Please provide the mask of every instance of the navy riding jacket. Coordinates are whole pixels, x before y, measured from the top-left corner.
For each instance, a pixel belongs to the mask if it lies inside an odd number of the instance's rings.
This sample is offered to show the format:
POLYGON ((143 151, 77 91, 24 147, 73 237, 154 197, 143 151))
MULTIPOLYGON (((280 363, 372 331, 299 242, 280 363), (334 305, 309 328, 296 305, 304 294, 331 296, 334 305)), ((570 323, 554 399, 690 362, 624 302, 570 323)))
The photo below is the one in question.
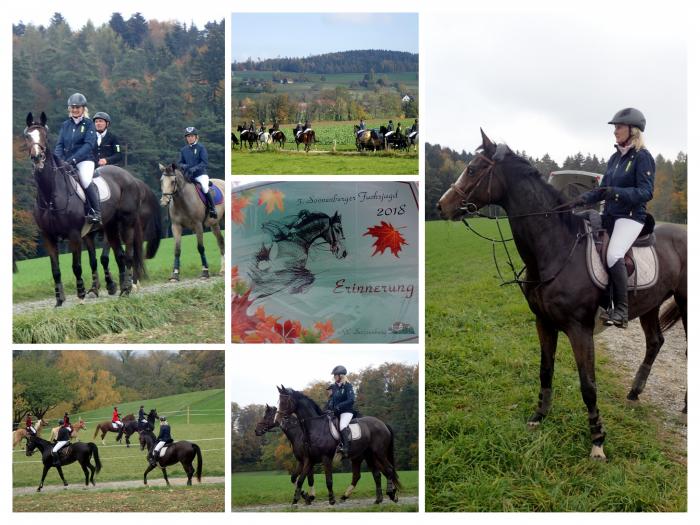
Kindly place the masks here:
POLYGON ((208 154, 206 148, 201 143, 197 142, 191 145, 187 145, 180 150, 180 159, 179 164, 184 164, 186 167, 186 174, 193 178, 202 175, 206 174, 208 165, 208 154))
POLYGON ((96 147, 96 130, 92 120, 83 117, 76 125, 71 117, 64 121, 60 129, 57 143, 54 152, 57 157, 62 160, 68 162, 72 161, 76 164, 85 160, 95 161, 95 156, 94 151, 96 147))
MULTIPOLYGON (((624 217, 644 224, 646 216, 646 203, 653 198, 655 171, 655 161, 647 149, 636 151, 633 147, 624 157, 618 150, 609 160, 605 174, 599 187, 612 187, 615 194, 614 198, 606 200, 603 213, 614 220, 624 217)), ((586 203, 594 203, 601 200, 600 193, 593 189, 582 196, 586 203)))
POLYGON ((145 418, 145 412, 143 408, 140 408, 138 414, 138 420, 140 421, 145 418))
POLYGON ((349 412, 353 412, 353 408, 355 397, 353 386, 348 382, 344 383, 346 384, 338 385, 333 389, 333 394, 328 403, 329 408, 339 414, 349 412))
POLYGON ((57 441, 69 441, 71 436, 71 431, 70 427, 65 427, 63 426, 59 428, 57 435, 57 441))
POLYGON ((160 427, 159 434, 157 438, 158 441, 163 441, 168 443, 173 441, 170 430, 170 425, 166 423, 167 424, 161 424, 160 427))

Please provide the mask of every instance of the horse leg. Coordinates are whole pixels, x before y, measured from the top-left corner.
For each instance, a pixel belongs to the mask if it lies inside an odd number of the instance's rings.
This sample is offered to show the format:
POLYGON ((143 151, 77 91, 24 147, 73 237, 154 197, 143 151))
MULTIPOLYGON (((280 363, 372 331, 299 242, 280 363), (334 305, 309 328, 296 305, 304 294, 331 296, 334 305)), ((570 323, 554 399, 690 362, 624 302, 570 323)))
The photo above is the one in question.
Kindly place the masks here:
POLYGON ((144 472, 144 478, 143 476, 144 484, 145 485, 147 485, 147 475, 148 473, 156 468, 156 466, 152 466, 149 464, 147 468, 144 472))
POLYGON ((61 279, 61 275, 58 254, 57 238, 44 234, 46 249, 50 259, 52 275, 54 280, 56 302, 55 306, 58 307, 62 305, 65 301, 65 295, 61 279))
POLYGON ((328 492, 329 504, 333 506, 336 502, 333 490, 332 464, 333 457, 325 457, 323 461, 327 488, 328 492))
POLYGON ((123 288, 126 276, 126 256, 122 248, 120 235, 118 230, 118 226, 110 224, 109 228, 104 232, 114 253, 116 261, 118 267, 120 288, 123 288))
POLYGON ((538 317, 536 320, 537 331, 540 342, 541 355, 540 370, 540 391, 539 395, 538 406, 534 414, 528 419, 528 426, 535 429, 551 410, 552 395, 552 383, 554 371, 555 358, 558 336, 558 330, 546 324, 546 322, 538 317))
MULTIPOLYGON (((358 482, 361 477, 360 467, 361 465, 361 459, 352 459, 352 479, 350 484, 341 498, 341 501, 345 501, 349 498, 356 487, 358 482)), ((381 485, 380 487, 379 495, 381 495, 381 485)), ((368 462, 369 465, 369 459, 368 462)))
POLYGON ((67 487, 68 485, 68 484, 63 474, 62 468, 61 466, 57 466, 56 468, 62 481, 63 481, 64 487, 67 487))
POLYGON ((191 463, 189 465, 187 464, 183 461, 181 461, 182 467, 183 465, 183 470, 186 472, 188 481, 187 480, 187 485, 190 486, 192 485, 192 479, 195 470, 191 463))
POLYGON ((86 487, 89 486, 89 482, 90 476, 88 469, 85 464, 80 463, 82 464, 80 465, 84 473, 85 477, 85 483, 86 487))
POLYGON ((302 489, 304 481, 310 471, 313 467, 309 462, 309 460, 305 457, 303 466, 301 472, 296 481, 296 486, 292 504, 297 504, 301 496, 302 489))
POLYGON ((219 274, 224 276, 225 270, 225 241, 221 233, 220 225, 217 223, 211 226, 212 232, 216 238, 217 242, 220 252, 220 269, 219 274))
POLYGON ((81 262, 82 240, 76 233, 69 238, 69 247, 72 254, 72 270, 76 280, 77 296, 81 302, 84 300, 86 293, 84 286, 84 282, 82 278, 82 266, 81 262))
MULTIPOLYGON (((89 481, 93 484, 91 485, 95 486, 94 477, 96 469, 90 462, 90 460, 88 457, 87 466, 90 470, 90 474, 89 481)), ((87 486, 87 481, 86 484, 87 486)))
POLYGON ((43 471, 39 487, 37 488, 37 492, 40 492, 43 487, 45 479, 49 469, 51 468, 51 464, 48 465, 44 464, 43 471))
MULTIPOLYGON (((109 254, 110 248, 109 244, 105 244, 100 257, 100 261, 103 269, 107 290, 109 295, 114 295, 117 290, 117 286, 112 277, 111 273, 109 269, 109 254)), ((117 257, 117 252, 115 252, 115 260, 117 257)), ((121 252, 121 246, 120 249, 121 252)))
POLYGON ((198 224, 195 230, 197 242, 197 248, 200 258, 202 266, 202 272, 200 276, 201 279, 209 279, 209 271, 207 259, 205 254, 205 250, 203 242, 203 230, 202 226, 198 224))
POLYGON ((89 295, 91 294, 98 298, 99 294, 99 290, 100 286, 95 244, 96 233, 90 233, 85 239, 85 243, 87 248, 92 277, 92 283, 90 288, 87 293, 89 295))
POLYGON ((133 284, 134 258, 134 242, 135 236, 134 225, 124 227, 122 234, 125 248, 124 254, 125 266, 125 277, 121 283, 120 281, 120 296, 127 296, 131 293, 133 284))
MULTIPOLYGON (((166 467, 161 467, 162 472, 167 486, 170 486, 169 479, 168 479, 166 467)), ((191 482, 187 484, 191 484, 191 482)))
MULTIPOLYGON (((686 342, 687 340, 687 289, 682 289, 684 290, 679 290, 674 293, 674 298, 679 309, 681 313, 681 318, 686 336, 686 342)), ((681 413, 687 414, 687 390, 686 390, 684 407, 681 413)), ((687 276, 682 281, 687 283, 687 276)), ((686 360, 687 358, 687 344, 686 346, 686 360)))
POLYGON ((173 222, 171 227, 174 239, 175 239, 173 271, 171 276, 169 280, 172 282, 179 281, 181 248, 182 226, 178 223, 173 222))
MULTIPOLYGON (((369 455, 365 458, 369 468, 370 468, 375 484, 375 504, 380 504, 383 500, 383 496, 381 482, 381 473, 378 467, 372 454, 367 454, 369 455)), ((388 483, 387 486, 388 489, 388 483)))
POLYGON ((575 325, 566 330, 571 344, 579 374, 581 393, 588 412, 588 418, 592 444, 590 458, 596 460, 606 460, 603 447, 606 435, 603 424, 597 405, 597 394, 595 378, 595 360, 592 327, 586 327, 575 325))
POLYGON ((639 401, 639 395, 643 392, 649 375, 654 362, 664 342, 664 338, 662 334, 659 319, 660 304, 640 317, 640 323, 645 334, 646 346, 646 351, 644 359, 637 372, 633 381, 630 391, 627 395, 627 399, 631 401, 639 401))

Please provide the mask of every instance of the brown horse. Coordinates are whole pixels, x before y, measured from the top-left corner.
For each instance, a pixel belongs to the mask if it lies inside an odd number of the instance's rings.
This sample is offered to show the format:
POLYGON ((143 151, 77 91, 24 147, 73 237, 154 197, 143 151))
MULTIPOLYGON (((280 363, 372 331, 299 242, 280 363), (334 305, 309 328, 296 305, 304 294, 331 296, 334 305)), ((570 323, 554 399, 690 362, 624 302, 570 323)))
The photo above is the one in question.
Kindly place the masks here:
MULTIPOLYGON (((72 431, 70 437, 72 439, 76 438, 77 441, 79 441, 78 436, 79 431, 87 429, 85 422, 81 417, 78 423, 72 426, 72 431)), ((61 427, 60 425, 52 428, 50 441, 56 441, 57 439, 58 432, 61 427)))
MULTIPOLYGON (((21 427, 13 431, 13 449, 19 444, 22 439, 28 439, 28 434, 25 428, 21 427)), ((48 424, 44 419, 40 419, 36 425, 35 430, 40 437, 41 430, 48 424)))
MULTIPOLYGON (((501 206, 507 212, 516 248, 527 269, 525 280, 518 280, 530 308, 535 315, 541 351, 539 405, 527 423, 531 427, 537 427, 548 413, 551 407, 555 354, 559 332, 564 332, 570 340, 579 374, 582 397, 587 409, 592 445, 591 458, 605 460, 603 445, 606 436, 597 405, 593 332, 603 292, 594 285, 588 274, 586 259, 586 245, 583 219, 571 213, 552 213, 553 209, 566 202, 562 194, 546 183, 528 161, 512 152, 506 145, 493 143, 482 131, 482 144, 476 155, 449 190, 441 198, 437 206, 443 219, 458 220, 482 207, 493 204, 501 206)), ((647 289, 629 294, 629 319, 639 317, 646 339, 646 355, 633 381, 627 398, 636 402, 644 388, 653 363, 664 341, 663 332, 681 319, 687 331, 687 229, 673 224, 662 224, 655 229, 659 271, 658 283, 647 289), (660 315, 662 304, 672 296, 676 303, 660 315)))
MULTIPOLYGON (((105 436, 108 432, 112 432, 119 433, 121 427, 114 428, 111 420, 96 424, 95 433, 94 431, 93 440, 101 431, 101 440, 103 445, 106 445, 104 440, 105 436)), ((131 421, 135 421, 136 419, 133 413, 124 416, 121 420, 124 425, 131 421)))
MULTIPOLYGON (((201 278, 205 279, 209 278, 209 270, 204 248, 203 239, 204 228, 209 227, 217 240, 221 258, 219 275, 224 275, 225 265, 224 255, 225 245, 220 226, 225 217, 225 198, 220 205, 216 205, 217 219, 209 218, 207 208, 198 195, 194 184, 188 182, 175 164, 166 166, 159 164, 161 174, 160 179, 162 195, 160 202, 162 206, 168 208, 175 245, 173 272, 170 279, 171 282, 179 280, 180 271, 181 238, 184 227, 196 233, 197 245, 202 265, 201 278)), ((225 194, 224 181, 220 179, 210 179, 210 183, 218 188, 225 194)))
POLYGON ((298 134, 294 131, 291 132, 294 136, 297 149, 298 150, 300 144, 304 144, 304 151, 307 152, 311 149, 311 145, 316 143, 316 138, 314 129, 307 129, 298 134))

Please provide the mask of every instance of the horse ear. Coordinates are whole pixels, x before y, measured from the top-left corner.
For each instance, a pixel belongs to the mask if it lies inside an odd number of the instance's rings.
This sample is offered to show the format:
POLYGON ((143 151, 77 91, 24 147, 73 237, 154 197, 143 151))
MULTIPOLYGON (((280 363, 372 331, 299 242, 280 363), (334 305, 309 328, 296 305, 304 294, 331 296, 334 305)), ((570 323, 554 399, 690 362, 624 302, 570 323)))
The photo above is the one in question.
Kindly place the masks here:
POLYGON ((32 112, 29 112, 26 118, 26 123, 27 127, 30 127, 33 123, 33 116, 32 112))
POLYGON ((270 408, 268 404, 266 403, 265 407, 266 405, 266 410, 270 410, 268 409, 270 408))
POLYGON ((280 387, 278 386, 276 386, 276 387, 278 391, 278 393, 282 393, 282 391, 280 387))
POLYGON ((165 172, 166 168, 163 164, 159 162, 158 165, 160 172, 165 172))
POLYGON ((47 121, 47 117, 44 111, 43 113, 43 110, 40 116, 40 122, 42 126, 46 126, 47 121))

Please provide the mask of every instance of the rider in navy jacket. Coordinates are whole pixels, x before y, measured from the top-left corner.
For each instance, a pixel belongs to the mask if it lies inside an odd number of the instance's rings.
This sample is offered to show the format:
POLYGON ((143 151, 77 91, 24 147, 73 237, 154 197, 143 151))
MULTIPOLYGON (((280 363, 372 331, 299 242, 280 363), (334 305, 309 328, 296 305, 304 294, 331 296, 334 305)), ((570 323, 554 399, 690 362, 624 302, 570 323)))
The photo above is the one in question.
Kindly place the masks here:
POLYGON ((187 127, 185 130, 185 138, 188 144, 181 149, 179 164, 187 179, 191 182, 197 182, 201 187, 206 199, 209 217, 213 218, 217 218, 217 214, 214 202, 213 192, 210 187, 209 178, 207 174, 208 160, 208 154, 206 148, 199 141, 198 130, 194 127, 187 127))
POLYGON ((160 428, 156 443, 149 458, 148 458, 150 465, 154 467, 156 466, 161 448, 165 445, 173 442, 170 429, 170 426, 165 416, 160 416, 160 428))
POLYGON ((354 414, 353 408, 355 400, 354 389, 347 379, 347 370, 343 365, 338 365, 333 369, 334 383, 331 397, 328 402, 328 408, 334 412, 338 418, 338 426, 341 437, 341 441, 339 449, 343 456, 347 458, 350 452, 351 432, 349 426, 354 414))

